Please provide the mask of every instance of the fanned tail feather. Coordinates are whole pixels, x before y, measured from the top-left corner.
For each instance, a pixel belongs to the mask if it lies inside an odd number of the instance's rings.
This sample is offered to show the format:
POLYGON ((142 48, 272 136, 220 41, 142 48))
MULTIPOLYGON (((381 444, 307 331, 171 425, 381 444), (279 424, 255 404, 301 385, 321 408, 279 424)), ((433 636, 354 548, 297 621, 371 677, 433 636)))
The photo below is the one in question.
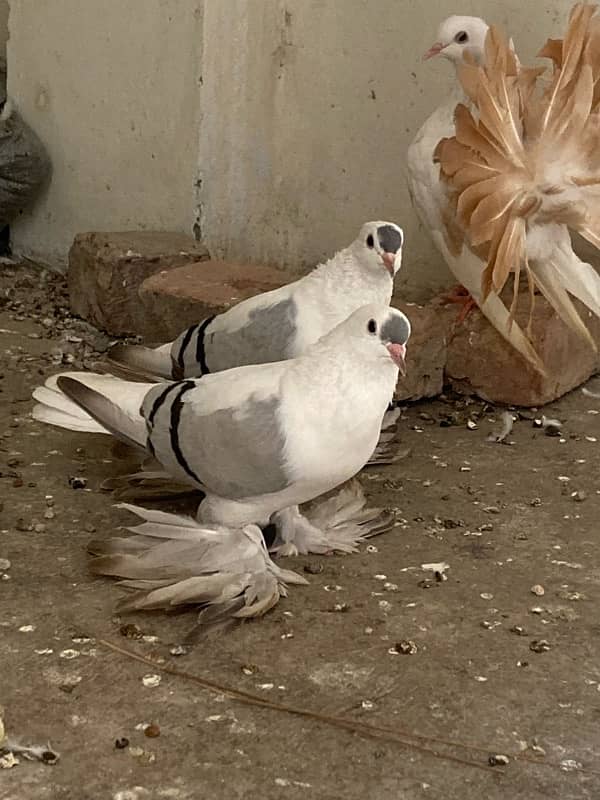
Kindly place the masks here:
POLYGON ((574 230, 600 248, 600 230, 598 226, 598 190, 600 180, 600 23, 595 6, 577 2, 572 11, 564 40, 549 40, 539 54, 552 60, 554 69, 550 82, 540 92, 542 69, 521 67, 505 37, 494 27, 489 28, 482 67, 470 61, 459 68, 459 78, 476 114, 461 104, 456 109, 455 136, 441 140, 434 154, 470 248, 487 261, 486 268, 478 272, 481 283, 476 293, 463 281, 491 322, 538 369, 541 363, 530 342, 514 325, 520 275, 523 269, 532 285, 539 289, 567 326, 595 347, 591 334, 568 295, 574 295, 600 317, 599 280, 594 268, 577 259, 570 246, 565 250, 563 233, 574 230), (514 291, 510 311, 502 312, 499 297, 512 272, 514 276, 514 291))

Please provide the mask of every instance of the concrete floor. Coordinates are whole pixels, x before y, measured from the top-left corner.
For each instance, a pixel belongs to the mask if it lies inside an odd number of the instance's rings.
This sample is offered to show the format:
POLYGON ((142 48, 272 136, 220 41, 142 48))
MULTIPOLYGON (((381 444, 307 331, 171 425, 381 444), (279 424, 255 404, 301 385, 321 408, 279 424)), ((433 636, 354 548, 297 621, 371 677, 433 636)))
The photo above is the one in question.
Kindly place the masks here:
POLYGON ((50 743, 62 755, 55 767, 25 760, 0 774, 2 800, 100 800, 287 798, 518 800, 599 798, 600 794, 600 629, 598 622, 600 555, 598 543, 600 400, 575 392, 544 412, 564 421, 563 437, 548 437, 527 419, 516 421, 508 446, 485 441, 498 426, 499 410, 453 399, 417 404, 405 409, 401 443, 412 452, 396 466, 363 472, 363 484, 376 502, 398 507, 403 524, 354 556, 288 559, 287 567, 324 567, 263 618, 178 656, 170 652, 193 626, 194 613, 115 616, 114 607, 122 592, 116 584, 89 576, 86 545, 90 538, 108 536, 129 519, 99 488, 104 478, 125 469, 108 440, 43 427, 29 419, 31 388, 57 369, 58 347, 77 364, 91 360, 89 341, 100 350, 106 343, 54 310, 64 302, 61 286, 37 289, 23 271, 5 272, 0 279, 0 493, 0 558, 12 562, 0 584, 0 697, 8 733, 26 743, 50 743), (377 739, 279 711, 251 706, 206 690, 188 678, 161 672, 164 665, 281 703, 391 730, 377 739), (149 666, 105 647, 104 640, 155 661, 149 666), (447 562, 446 581, 438 581, 421 564, 447 562), (472 763, 459 763, 415 749, 414 744, 472 763), (507 766, 488 766, 489 755, 509 755, 507 766), (414 642, 416 653, 394 654, 400 642, 414 642), (85 476, 87 487, 74 490, 68 483, 71 476, 85 476), (152 722, 161 734, 150 739, 141 729, 152 722), (148 639, 127 638, 133 622, 148 639), (147 675, 161 676, 158 686, 143 685, 147 675), (118 750, 114 743, 125 736, 130 745, 118 750))

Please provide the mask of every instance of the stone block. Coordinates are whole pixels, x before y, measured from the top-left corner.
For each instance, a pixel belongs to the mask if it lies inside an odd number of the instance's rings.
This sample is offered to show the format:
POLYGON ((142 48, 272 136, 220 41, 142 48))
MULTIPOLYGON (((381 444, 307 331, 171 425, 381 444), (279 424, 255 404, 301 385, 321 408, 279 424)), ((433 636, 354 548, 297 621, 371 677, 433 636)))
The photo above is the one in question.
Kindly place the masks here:
POLYGON ((446 363, 448 342, 452 320, 455 314, 454 310, 447 307, 429 304, 423 306, 406 302, 394 296, 390 304, 405 313, 411 323, 411 335, 407 348, 407 374, 399 379, 394 397, 400 401, 434 397, 442 392, 444 383, 444 371, 446 363))
POLYGON ((139 296, 143 310, 143 319, 137 332, 149 342, 161 342, 172 340, 187 327, 211 315, 221 312, 254 295, 280 287, 290 278, 286 273, 272 267, 211 260, 193 264, 166 271, 160 271, 148 278, 140 287, 139 296))
MULTIPOLYGON (((449 342, 446 367, 446 380, 456 390, 465 394, 475 394, 489 402, 528 407, 539 407, 556 399, 585 382, 600 368, 600 358, 589 344, 564 324, 543 297, 536 296, 532 325, 533 345, 548 369, 544 377, 535 370, 507 343, 478 310, 471 312, 462 325, 457 326, 449 342)), ((576 307, 590 330, 596 342, 600 344, 600 321, 581 304, 576 302, 576 307)), ((520 298, 516 319, 522 329, 526 329, 529 313, 528 297, 524 293, 520 298)))
POLYGON ((145 324, 144 316, 145 312, 138 295, 139 288, 145 279, 156 272, 169 270, 208 258, 208 252, 205 246, 187 235, 173 232, 135 231, 131 232, 90 232, 77 235, 69 251, 68 282, 71 310, 84 319, 113 335, 136 334, 145 324))

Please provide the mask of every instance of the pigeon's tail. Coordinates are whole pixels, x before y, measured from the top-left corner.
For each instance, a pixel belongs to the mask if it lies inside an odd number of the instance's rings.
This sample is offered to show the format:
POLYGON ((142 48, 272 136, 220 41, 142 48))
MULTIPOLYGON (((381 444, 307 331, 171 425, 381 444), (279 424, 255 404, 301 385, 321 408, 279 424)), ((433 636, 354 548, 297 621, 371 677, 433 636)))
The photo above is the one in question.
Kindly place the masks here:
POLYGON ((154 349, 139 345, 128 345, 119 343, 113 346, 107 354, 108 365, 124 376, 132 380, 149 381, 158 382, 162 380, 171 380, 173 376, 173 363, 171 357, 171 342, 154 349))
POLYGON ((507 321, 510 329, 518 306, 520 277, 526 276, 532 296, 537 287, 563 322, 597 351, 586 317, 580 316, 569 295, 577 297, 598 317, 599 309, 600 279, 594 269, 575 258, 568 259, 562 244, 565 238, 572 253, 569 231, 574 231, 600 250, 600 60, 600 17, 595 4, 575 3, 563 40, 548 40, 540 54, 553 60, 553 72, 549 80, 541 79, 544 68, 522 68, 504 35, 492 25, 487 33, 483 64, 465 63, 457 71, 463 88, 475 111, 460 103, 455 110, 455 136, 441 140, 434 156, 452 196, 457 219, 471 245, 487 262, 481 276, 481 294, 484 301, 499 294, 513 275, 513 295, 507 321))
POLYGON ((146 436, 145 422, 140 412, 143 398, 152 385, 125 381, 108 375, 100 375, 93 373, 75 372, 51 376, 44 385, 34 390, 33 397, 36 401, 32 416, 39 421, 71 430, 94 433, 111 434, 130 445, 145 448, 146 436))
POLYGON ((130 529, 134 536, 91 542, 87 548, 95 557, 90 565, 93 573, 122 578, 121 585, 134 591, 120 602, 119 611, 167 609, 194 605, 202 607, 197 621, 203 627, 221 627, 230 620, 260 616, 270 610, 286 592, 286 584, 307 584, 306 580, 292 571, 281 569, 270 559, 259 529, 252 525, 239 529, 202 525, 191 518, 125 504, 117 506, 138 515, 142 523, 130 529))

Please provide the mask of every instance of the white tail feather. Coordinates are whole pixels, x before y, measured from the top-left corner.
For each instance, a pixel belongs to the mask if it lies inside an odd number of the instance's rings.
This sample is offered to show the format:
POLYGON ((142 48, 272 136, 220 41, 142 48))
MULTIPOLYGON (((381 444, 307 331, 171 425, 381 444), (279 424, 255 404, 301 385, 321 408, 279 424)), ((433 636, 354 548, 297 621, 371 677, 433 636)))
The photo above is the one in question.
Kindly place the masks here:
POLYGON ((49 377, 44 385, 35 389, 32 395, 37 402, 32 413, 36 420, 70 430, 104 434, 111 433, 133 444, 144 446, 145 438, 145 423, 140 413, 140 409, 144 396, 153 384, 136 383, 122 380, 109 375, 79 372, 70 372, 49 377), (101 402, 101 408, 92 414, 65 394, 59 387, 58 382, 60 378, 69 378, 80 386, 92 390, 101 402))

